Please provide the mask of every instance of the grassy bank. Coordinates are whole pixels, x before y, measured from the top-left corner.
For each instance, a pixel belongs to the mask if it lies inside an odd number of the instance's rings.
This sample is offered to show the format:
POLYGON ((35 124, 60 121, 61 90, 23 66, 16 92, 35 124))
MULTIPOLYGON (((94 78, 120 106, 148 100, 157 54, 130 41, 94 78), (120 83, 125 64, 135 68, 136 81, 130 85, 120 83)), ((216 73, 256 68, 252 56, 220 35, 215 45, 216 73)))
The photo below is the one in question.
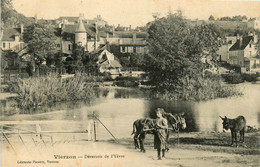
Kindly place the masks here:
POLYGON ((89 77, 82 74, 76 74, 74 78, 62 79, 57 76, 59 75, 52 74, 42 77, 23 79, 18 80, 18 82, 14 83, 11 90, 19 95, 16 98, 20 108, 35 108, 39 106, 45 105, 49 105, 58 102, 64 102, 80 100, 89 100, 94 97, 93 85, 91 83, 89 77))
POLYGON ((209 76, 211 77, 203 78, 201 77, 194 80, 191 78, 187 78, 182 80, 172 88, 170 89, 164 89, 162 92, 159 88, 159 91, 158 89, 154 91, 154 96, 157 98, 161 98, 167 100, 196 100, 194 101, 209 100, 219 98, 223 98, 227 97, 234 96, 242 95, 242 92, 241 92, 233 86, 225 84, 220 77, 221 76, 209 76))

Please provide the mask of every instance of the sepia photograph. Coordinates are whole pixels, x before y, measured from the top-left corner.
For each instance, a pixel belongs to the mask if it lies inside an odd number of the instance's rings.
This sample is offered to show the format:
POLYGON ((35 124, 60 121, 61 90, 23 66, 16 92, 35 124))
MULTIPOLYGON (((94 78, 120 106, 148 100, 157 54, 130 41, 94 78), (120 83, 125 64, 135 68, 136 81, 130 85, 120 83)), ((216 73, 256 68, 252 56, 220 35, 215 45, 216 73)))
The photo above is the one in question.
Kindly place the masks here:
POLYGON ((259 167, 260 161, 260 0, 255 0, 1 0, 1 39, 0 122, 0 167, 173 167, 259 167))

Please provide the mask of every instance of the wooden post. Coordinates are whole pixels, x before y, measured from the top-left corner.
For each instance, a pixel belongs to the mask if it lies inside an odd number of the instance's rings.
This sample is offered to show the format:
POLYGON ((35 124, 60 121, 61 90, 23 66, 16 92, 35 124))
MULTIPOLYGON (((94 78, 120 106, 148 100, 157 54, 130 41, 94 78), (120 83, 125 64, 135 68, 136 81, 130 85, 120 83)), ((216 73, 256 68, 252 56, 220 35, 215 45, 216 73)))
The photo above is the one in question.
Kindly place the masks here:
POLYGON ((179 146, 179 130, 178 128, 177 135, 177 142, 179 146))
POLYGON ((94 141, 96 141, 96 128, 95 121, 96 123, 95 119, 95 115, 94 117, 94 141))
POLYGON ((89 121, 88 126, 88 141, 92 140, 91 133, 92 133, 91 128, 91 123, 89 121))

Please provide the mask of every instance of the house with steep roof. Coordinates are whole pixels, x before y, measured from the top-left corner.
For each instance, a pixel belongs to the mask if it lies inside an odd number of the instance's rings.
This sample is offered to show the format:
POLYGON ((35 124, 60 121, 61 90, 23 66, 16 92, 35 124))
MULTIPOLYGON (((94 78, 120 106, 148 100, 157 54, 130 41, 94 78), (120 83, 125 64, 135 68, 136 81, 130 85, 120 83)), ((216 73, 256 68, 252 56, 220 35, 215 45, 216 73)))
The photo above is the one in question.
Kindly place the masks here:
POLYGON ((1 40, 1 47, 3 51, 18 51, 24 48, 25 44, 24 44, 22 36, 24 29, 23 24, 21 24, 20 28, 7 28, 3 30, 3 34, 1 40))
POLYGON ((257 53, 257 44, 258 42, 257 35, 252 35, 245 37, 240 37, 237 41, 229 50, 229 57, 228 62, 229 64, 241 67, 245 67, 249 72, 252 68, 260 66, 259 65, 259 58, 256 57, 257 53))
POLYGON ((98 59, 97 63, 99 67, 99 72, 103 73, 106 72, 110 73, 112 75, 119 75, 122 67, 118 60, 116 60, 115 56, 106 49, 105 48, 102 52, 102 49, 99 55, 98 54, 98 59))

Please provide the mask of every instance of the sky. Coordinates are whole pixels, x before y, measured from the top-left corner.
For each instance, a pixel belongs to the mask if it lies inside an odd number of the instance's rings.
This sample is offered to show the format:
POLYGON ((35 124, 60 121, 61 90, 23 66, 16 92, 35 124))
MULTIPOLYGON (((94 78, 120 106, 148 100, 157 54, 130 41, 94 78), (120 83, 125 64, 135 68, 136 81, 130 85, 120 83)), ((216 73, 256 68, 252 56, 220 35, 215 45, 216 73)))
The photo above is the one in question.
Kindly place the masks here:
POLYGON ((127 26, 131 25, 133 27, 138 26, 142 26, 153 19, 152 15, 155 13, 160 13, 160 16, 165 16, 170 11, 174 12, 177 10, 182 10, 185 16, 190 19, 197 19, 195 18, 206 20, 211 14, 216 18, 225 16, 244 15, 248 17, 260 17, 260 0, 195 0, 13 0, 13 5, 16 10, 28 17, 31 17, 37 15, 38 18, 53 19, 63 16, 79 16, 80 13, 84 13, 86 19, 92 19, 98 15, 99 15, 111 25, 119 25, 127 26))

